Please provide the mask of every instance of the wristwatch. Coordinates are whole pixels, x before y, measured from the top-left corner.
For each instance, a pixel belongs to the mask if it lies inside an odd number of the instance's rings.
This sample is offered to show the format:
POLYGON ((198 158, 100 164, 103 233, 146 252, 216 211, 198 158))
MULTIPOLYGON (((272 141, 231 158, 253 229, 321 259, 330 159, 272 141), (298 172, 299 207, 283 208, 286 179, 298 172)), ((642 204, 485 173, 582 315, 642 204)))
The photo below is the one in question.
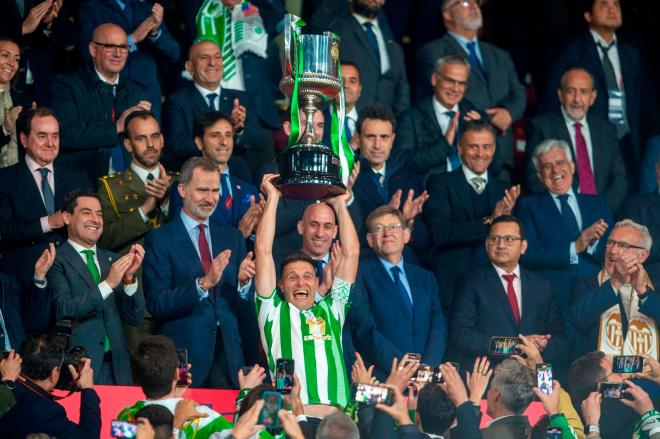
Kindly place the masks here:
POLYGON ((2 384, 8 388, 8 389, 13 391, 14 390, 16 385, 14 380, 4 380, 0 382, 2 384))
POLYGON ((585 428, 585 433, 589 434, 592 433, 600 433, 599 425, 595 424, 587 424, 585 428))

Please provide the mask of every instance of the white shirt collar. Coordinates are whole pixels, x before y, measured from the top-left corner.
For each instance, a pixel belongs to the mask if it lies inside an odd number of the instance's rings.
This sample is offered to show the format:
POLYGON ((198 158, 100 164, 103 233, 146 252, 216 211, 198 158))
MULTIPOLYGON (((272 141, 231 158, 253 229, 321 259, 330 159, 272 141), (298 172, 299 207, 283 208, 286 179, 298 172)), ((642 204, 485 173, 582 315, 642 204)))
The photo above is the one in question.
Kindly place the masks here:
POLYGON ((91 250, 93 251, 96 256, 97 254, 97 248, 96 244, 89 248, 83 246, 75 242, 70 239, 67 241, 74 249, 80 255, 82 251, 91 250))
POLYGON ((383 163, 383 167, 379 170, 374 169, 376 168, 371 167, 371 168, 373 172, 382 175, 384 178, 386 175, 386 163, 383 163))
POLYGON ((515 274, 516 278, 520 280, 520 268, 519 264, 517 265, 516 266, 514 270, 510 273, 507 272, 498 266, 494 264, 492 264, 496 271, 499 277, 502 278, 503 275, 508 274, 515 274))
POLYGON ((448 108, 443 105, 437 98, 434 94, 433 101, 433 107, 437 114, 443 114, 447 112, 447 111, 451 111, 458 112, 458 104, 455 104, 452 108, 448 108))
POLYGON ((43 167, 48 169, 50 172, 54 174, 54 169, 53 164, 52 162, 44 166, 42 166, 35 161, 29 154, 25 154, 25 160, 28 167, 31 172, 33 173, 37 172, 37 170, 43 167))
POLYGON ((114 81, 108 81, 99 71, 95 69, 95 71, 99 79, 103 82, 107 84, 114 85, 118 85, 119 81, 119 73, 116 77, 114 81))
POLYGON ((366 22, 370 22, 373 26, 375 28, 379 30, 378 21, 377 17, 373 19, 370 19, 361 15, 354 13, 352 15, 359 23, 363 27, 366 22))
MULTIPOLYGON (((565 193, 569 195, 569 199, 571 198, 576 199, 575 193, 572 187, 570 187, 568 191, 565 193)), ((564 195, 562 194, 557 194, 549 191, 549 192, 553 198, 553 199, 557 200, 559 196, 564 195)))
POLYGON ((475 173, 464 164, 462 164, 461 168, 462 168, 464 175, 468 182, 472 183, 472 179, 476 177, 480 177, 484 179, 484 184, 488 184, 488 171, 487 171, 482 174, 477 174, 475 173))
POLYGON ((146 184, 148 174, 152 174, 156 179, 160 177, 160 168, 158 165, 151 170, 146 170, 132 162, 131 163, 130 167, 132 172, 134 172, 142 181, 142 182, 146 184))
POLYGON ((588 127, 586 113, 585 114, 580 120, 573 120, 568 114, 563 105, 560 105, 560 110, 563 116, 564 120, 566 124, 572 126, 576 123, 581 123, 583 127, 588 127))
MULTIPOLYGON (((221 91, 221 85, 219 84, 217 88, 215 90, 211 90, 204 87, 203 87, 195 82, 193 82, 193 83, 195 87, 204 98, 206 100, 207 95, 210 93, 216 93, 219 98, 221 91)), ((216 108, 219 108, 219 101, 216 101, 216 108)))
POLYGON ((612 44, 616 46, 617 42, 618 43, 616 34, 614 34, 612 41, 609 43, 604 40, 597 32, 591 29, 589 29, 589 30, 596 44, 600 43, 603 47, 607 47, 612 44))

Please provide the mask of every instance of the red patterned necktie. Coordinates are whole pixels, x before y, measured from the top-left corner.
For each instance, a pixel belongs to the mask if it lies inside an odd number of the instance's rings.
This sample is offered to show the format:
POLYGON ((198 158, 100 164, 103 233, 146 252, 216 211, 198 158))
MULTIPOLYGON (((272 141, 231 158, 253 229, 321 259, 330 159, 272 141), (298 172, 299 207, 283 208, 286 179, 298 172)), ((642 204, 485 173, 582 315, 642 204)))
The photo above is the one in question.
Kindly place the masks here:
POLYGON ((575 141, 577 157, 577 163, 579 183, 579 190, 581 194, 597 194, 594 177, 591 167, 586 141, 581 130, 582 124, 576 121, 575 126, 575 141))
POLYGON ((207 273, 211 264, 212 260, 208 242, 206 238, 205 231, 205 224, 198 224, 199 232, 198 243, 201 260, 205 273, 207 273))
POLYGON ((520 314, 518 303, 514 288, 513 282, 516 277, 517 276, 514 273, 501 275, 507 282, 507 297, 510 304, 516 325, 519 325, 521 319, 520 314))

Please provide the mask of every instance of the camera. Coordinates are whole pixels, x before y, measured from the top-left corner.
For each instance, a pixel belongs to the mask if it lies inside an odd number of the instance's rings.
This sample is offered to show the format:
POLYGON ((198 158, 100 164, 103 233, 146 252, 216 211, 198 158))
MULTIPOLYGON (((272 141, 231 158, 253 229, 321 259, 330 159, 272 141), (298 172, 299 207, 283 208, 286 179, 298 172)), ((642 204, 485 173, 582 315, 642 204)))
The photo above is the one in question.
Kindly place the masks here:
POLYGON ((60 376, 55 388, 59 390, 68 391, 72 392, 78 390, 77 385, 68 367, 71 364, 79 375, 84 365, 84 360, 89 357, 85 348, 81 346, 74 346, 65 352, 63 362, 60 371, 60 376))

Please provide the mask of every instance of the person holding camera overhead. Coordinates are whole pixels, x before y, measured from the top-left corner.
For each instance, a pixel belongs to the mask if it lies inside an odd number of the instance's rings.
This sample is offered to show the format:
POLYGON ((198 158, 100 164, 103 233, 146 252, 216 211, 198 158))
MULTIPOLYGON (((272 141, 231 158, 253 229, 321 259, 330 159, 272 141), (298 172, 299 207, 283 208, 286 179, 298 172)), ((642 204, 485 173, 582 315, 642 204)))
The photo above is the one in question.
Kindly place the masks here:
POLYGON ((17 404, 0 419, 0 431, 3 439, 22 439, 31 433, 44 433, 54 437, 72 439, 99 438, 101 431, 100 399, 93 387, 94 385, 92 363, 89 358, 83 359, 76 367, 65 360, 65 351, 61 343, 54 338, 47 336, 38 336, 27 339, 22 346, 22 356, 21 373, 15 383, 14 392, 17 404), (51 394, 52 390, 62 387, 59 382, 65 367, 81 392, 80 407, 80 422, 77 424, 68 419, 64 409, 51 394))

